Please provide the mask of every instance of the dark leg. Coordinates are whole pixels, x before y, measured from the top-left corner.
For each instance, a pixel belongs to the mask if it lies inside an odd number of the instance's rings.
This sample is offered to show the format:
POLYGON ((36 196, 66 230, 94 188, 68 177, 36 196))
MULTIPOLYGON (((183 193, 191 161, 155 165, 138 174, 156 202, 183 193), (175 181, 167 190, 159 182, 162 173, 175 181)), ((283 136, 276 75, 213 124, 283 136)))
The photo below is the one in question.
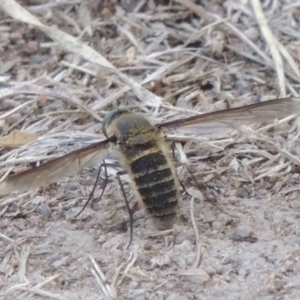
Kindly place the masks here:
POLYGON ((129 242, 126 248, 128 248, 130 245, 132 241, 133 235, 133 215, 129 205, 128 199, 127 199, 126 195, 122 181, 120 177, 121 176, 127 173, 124 171, 122 171, 117 173, 117 177, 119 184, 121 188, 122 193, 125 200, 126 206, 129 214, 130 226, 130 237, 129 242))
POLYGON ((105 171, 105 181, 104 186, 102 190, 101 194, 99 198, 99 200, 101 199, 104 193, 105 189, 107 185, 108 180, 107 169, 107 165, 104 160, 104 162, 100 165, 97 175, 96 180, 94 184, 93 188, 90 194, 88 199, 81 210, 80 209, 79 213, 74 216, 77 217, 78 217, 86 207, 91 200, 95 190, 100 177, 102 167, 104 167, 105 171))

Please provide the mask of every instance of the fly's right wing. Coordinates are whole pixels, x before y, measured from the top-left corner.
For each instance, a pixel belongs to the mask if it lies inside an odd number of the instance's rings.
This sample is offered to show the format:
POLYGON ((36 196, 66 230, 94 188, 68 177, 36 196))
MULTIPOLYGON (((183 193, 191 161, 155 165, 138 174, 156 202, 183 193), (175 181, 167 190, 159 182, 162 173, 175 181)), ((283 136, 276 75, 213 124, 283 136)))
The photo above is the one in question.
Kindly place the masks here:
POLYGON ((211 112, 186 118, 179 119, 155 125, 159 128, 164 129, 167 134, 171 132, 198 135, 202 135, 211 133, 230 128, 231 129, 238 129, 244 125, 250 125, 254 123, 262 123, 276 118, 279 119, 286 117, 293 114, 299 114, 300 110, 300 98, 280 98, 282 99, 277 99, 244 106, 235 108, 211 112))
POLYGON ((16 175, 8 176, 4 181, 0 183, 0 195, 6 194, 14 191, 22 192, 48 185, 58 181, 63 178, 77 173, 82 169, 98 164, 106 158, 108 154, 107 146, 111 139, 107 139, 102 141, 69 153, 63 156, 59 157, 32 169, 20 173, 16 175))

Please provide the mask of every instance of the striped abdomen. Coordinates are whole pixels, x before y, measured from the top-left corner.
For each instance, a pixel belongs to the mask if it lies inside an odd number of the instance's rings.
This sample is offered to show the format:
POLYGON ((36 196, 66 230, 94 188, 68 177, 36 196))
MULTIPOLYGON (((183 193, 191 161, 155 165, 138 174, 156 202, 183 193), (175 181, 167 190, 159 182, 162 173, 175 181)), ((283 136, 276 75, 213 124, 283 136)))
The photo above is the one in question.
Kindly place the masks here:
POLYGON ((150 143, 142 146, 143 147, 134 146, 131 152, 135 153, 130 159, 128 156, 128 160, 137 190, 147 210, 154 219, 154 222, 157 228, 162 230, 172 227, 176 219, 178 199, 178 192, 176 183, 171 168, 167 159, 163 152, 155 143, 149 142, 150 143))
POLYGON ((177 181, 175 177, 174 170, 172 163, 168 156, 167 149, 160 136, 158 129, 152 125, 148 120, 139 115, 127 110, 116 110, 107 115, 103 122, 103 131, 107 137, 115 136, 118 150, 123 154, 123 165, 133 180, 134 186, 139 197, 146 209, 154 219, 154 223, 158 229, 162 230, 170 228, 173 226, 176 220, 179 195, 177 181))

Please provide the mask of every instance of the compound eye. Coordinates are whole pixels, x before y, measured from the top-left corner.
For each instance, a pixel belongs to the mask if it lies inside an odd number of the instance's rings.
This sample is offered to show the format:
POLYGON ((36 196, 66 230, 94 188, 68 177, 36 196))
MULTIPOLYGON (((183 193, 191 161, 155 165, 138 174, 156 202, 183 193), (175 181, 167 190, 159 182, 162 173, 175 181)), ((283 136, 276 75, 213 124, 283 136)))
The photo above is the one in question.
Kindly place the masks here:
POLYGON ((102 124, 102 130, 106 137, 108 137, 107 134, 107 129, 108 127, 114 119, 125 113, 127 113, 130 111, 126 109, 116 109, 118 110, 113 110, 109 112, 104 116, 102 124))

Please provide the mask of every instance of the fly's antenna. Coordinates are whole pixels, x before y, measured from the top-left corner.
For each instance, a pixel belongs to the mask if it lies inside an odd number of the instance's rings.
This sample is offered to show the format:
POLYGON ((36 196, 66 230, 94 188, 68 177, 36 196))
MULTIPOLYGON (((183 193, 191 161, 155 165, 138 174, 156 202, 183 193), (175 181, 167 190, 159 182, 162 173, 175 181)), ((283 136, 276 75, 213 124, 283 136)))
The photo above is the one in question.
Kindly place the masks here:
POLYGON ((91 200, 95 191, 96 187, 100 177, 102 167, 104 167, 105 173, 105 183, 98 201, 102 198, 103 195, 108 182, 108 178, 107 169, 105 161, 105 159, 102 164, 100 166, 98 170, 97 176, 91 192, 88 199, 81 210, 74 216, 75 218, 79 216, 83 211, 91 200))
POLYGON ((130 236, 129 241, 126 247, 127 250, 132 241, 133 237, 133 215, 129 205, 128 199, 127 199, 123 184, 121 178, 119 177, 125 173, 123 172, 118 172, 117 174, 117 178, 120 186, 121 188, 122 193, 125 200, 126 206, 129 214, 130 226, 130 236))

